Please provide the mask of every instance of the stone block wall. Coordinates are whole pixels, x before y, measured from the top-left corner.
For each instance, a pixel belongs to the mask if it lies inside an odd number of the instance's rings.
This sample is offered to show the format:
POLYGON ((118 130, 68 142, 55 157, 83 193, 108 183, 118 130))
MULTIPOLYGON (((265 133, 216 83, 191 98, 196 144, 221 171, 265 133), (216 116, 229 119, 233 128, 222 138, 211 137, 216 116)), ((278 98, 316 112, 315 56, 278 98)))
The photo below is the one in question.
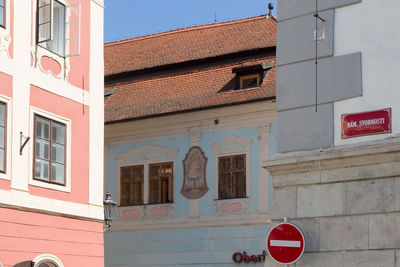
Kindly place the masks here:
MULTIPOLYGON (((305 235, 306 243, 305 255, 296 263, 289 266, 326 267, 400 267, 400 138, 395 138, 360 146, 345 147, 331 149, 321 152, 306 152, 280 156, 263 163, 271 174, 274 189, 272 211, 272 225, 282 222, 282 217, 288 217, 289 221, 299 226, 305 235)), ((265 266, 277 266, 269 256, 265 266)))

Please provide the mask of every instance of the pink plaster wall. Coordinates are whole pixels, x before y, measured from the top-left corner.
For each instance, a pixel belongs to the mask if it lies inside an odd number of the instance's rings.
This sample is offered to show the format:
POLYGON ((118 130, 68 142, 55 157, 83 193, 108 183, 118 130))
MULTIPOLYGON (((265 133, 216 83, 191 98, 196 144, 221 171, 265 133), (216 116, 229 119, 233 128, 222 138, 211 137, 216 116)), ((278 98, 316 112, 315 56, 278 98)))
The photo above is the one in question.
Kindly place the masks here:
MULTIPOLYGON (((79 3, 81 4, 81 23, 80 56, 75 56, 69 57, 71 67, 69 72, 68 79, 72 85, 85 90, 89 92, 89 75, 90 53, 90 1, 78 0, 66 0, 67 5, 71 5, 79 3)), ((34 46, 35 44, 35 31, 34 26, 36 23, 36 18, 32 15, 31 32, 31 45, 34 46)), ((32 10, 33 10, 37 7, 32 3, 35 1, 31 0, 32 10)), ((71 34, 74 34, 74 28, 70 28, 71 34)), ((31 59, 31 63, 33 66, 33 59, 31 59)))
POLYGON ((6 267, 10 267, 19 262, 26 260, 31 260, 42 254, 52 254, 59 258, 63 263, 65 267, 74 266, 97 267, 104 266, 103 231, 103 226, 101 222, 93 222, 36 213, 14 210, 0 207, 0 261, 6 267))
POLYGON ((4 95, 8 97, 12 98, 12 76, 9 75, 2 72, 0 72, 0 94, 4 95))
POLYGON ((80 203, 88 203, 89 197, 89 108, 81 104, 57 95, 51 93, 35 86, 31 85, 30 101, 30 105, 35 107, 71 120, 71 193, 47 189, 35 186, 29 186, 30 194, 56 199, 80 203))
POLYGON ((80 55, 76 56, 70 57, 71 70, 70 70, 68 78, 72 85, 82 88, 87 91, 89 91, 89 75, 90 53, 90 1, 76 0, 69 0, 68 3, 72 5, 72 4, 81 3, 81 40, 80 55))

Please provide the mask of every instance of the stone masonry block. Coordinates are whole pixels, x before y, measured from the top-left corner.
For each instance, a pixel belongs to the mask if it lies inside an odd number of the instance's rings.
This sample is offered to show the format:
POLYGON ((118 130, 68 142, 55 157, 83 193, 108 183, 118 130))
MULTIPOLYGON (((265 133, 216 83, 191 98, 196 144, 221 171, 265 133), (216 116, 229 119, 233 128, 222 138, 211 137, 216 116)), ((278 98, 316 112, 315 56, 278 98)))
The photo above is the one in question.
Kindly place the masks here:
MULTIPOLYGON (((361 61, 361 53, 354 53, 345 55, 332 57, 321 59, 318 63, 318 73, 319 77, 318 88, 318 103, 328 103, 342 100, 363 95, 362 94, 361 61)), ((281 66, 277 70, 276 82, 277 90, 277 101, 276 105, 277 111, 315 105, 315 62, 311 60, 304 62, 281 66)))
POLYGON ((362 181, 353 182, 345 183, 345 214, 353 214, 366 213, 377 212, 392 211, 394 210, 395 194, 395 179, 391 178, 392 179, 385 179, 362 181))
POLYGON ((296 267, 343 267, 343 257, 341 252, 336 252, 338 253, 305 253, 300 260, 296 263, 296 267))
POLYGON ((343 256, 343 267, 395 267, 395 251, 391 250, 383 250, 381 251, 365 251, 349 252, 345 252, 343 256))
POLYGON ((333 143, 333 104, 324 104, 322 105, 318 105, 318 112, 315 112, 315 108, 313 106, 277 112, 278 133, 279 137, 277 141, 277 149, 279 153, 305 150, 309 150, 330 147, 333 143))
MULTIPOLYGON (((314 59, 315 55, 315 43, 314 39, 315 23, 315 18, 312 15, 297 17, 293 19, 279 22, 277 27, 278 31, 277 38, 277 65, 280 66, 286 64, 314 59)), ((327 10, 329 11, 320 12, 320 16, 325 19, 325 22, 318 21, 318 28, 325 32, 325 37, 318 42, 318 56, 320 57, 333 56, 333 43, 334 37, 333 33, 334 21, 334 10, 327 10)))
POLYGON ((274 188, 276 187, 292 185, 298 185, 313 184, 320 183, 320 171, 316 171, 314 172, 307 172, 297 173, 278 175, 273 176, 273 184, 274 188))
POLYGON ((284 217, 292 218, 296 217, 296 208, 297 188, 295 187, 289 187, 291 188, 275 189, 273 192, 272 216, 273 219, 281 219, 284 217))
POLYGON ((306 245, 305 250, 305 252, 312 252, 319 251, 320 249, 320 219, 318 218, 309 218, 305 219, 289 220, 289 222, 294 224, 298 226, 301 230, 304 236, 306 245))
POLYGON ((395 261, 395 267, 400 267, 400 250, 396 250, 395 253, 396 254, 395 261))
MULTIPOLYGON (((315 12, 315 0, 278 0, 278 6, 277 10, 278 14, 278 20, 284 20, 290 18, 297 17, 297 16, 311 13, 315 12)), ((319 1, 319 10, 322 10, 332 8, 336 8, 360 2, 362 0, 326 0, 322 1, 319 1)))
POLYGON ((395 248, 400 248, 400 213, 391 213, 387 214, 379 214, 369 215, 369 248, 372 249, 395 248))
POLYGON ((400 211, 400 178, 395 178, 395 209, 396 211, 400 211))
POLYGON ((310 186, 298 187, 297 196, 297 216, 301 218, 302 217, 314 217, 325 216, 342 215, 344 211, 344 187, 343 183, 334 184, 316 185, 310 186))
POLYGON ((353 180, 369 179, 378 178, 400 176, 400 164, 397 162, 392 162, 390 163, 384 163, 380 164, 351 167, 346 168, 338 169, 325 170, 321 171, 321 183, 328 182, 333 182, 353 180))
POLYGON ((350 216, 346 217, 324 218, 320 218, 320 251, 346 250, 368 249, 368 216, 350 216))

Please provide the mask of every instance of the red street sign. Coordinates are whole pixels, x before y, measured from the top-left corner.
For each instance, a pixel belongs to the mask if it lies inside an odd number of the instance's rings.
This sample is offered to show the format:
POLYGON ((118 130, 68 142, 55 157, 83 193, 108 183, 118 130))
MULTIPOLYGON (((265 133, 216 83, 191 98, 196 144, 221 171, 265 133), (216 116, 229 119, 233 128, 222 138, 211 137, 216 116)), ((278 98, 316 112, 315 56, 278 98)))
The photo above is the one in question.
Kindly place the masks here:
POLYGON ((298 227, 292 224, 288 223, 283 223, 277 225, 271 229, 267 237, 267 249, 272 258, 278 263, 283 264, 291 264, 296 262, 303 254, 305 248, 305 244, 304 237, 302 233, 298 227))
POLYGON ((391 116, 391 108, 386 109, 378 110, 366 112, 350 114, 344 114, 341 116, 342 128, 342 133, 341 135, 342 139, 377 134, 392 133, 391 116))

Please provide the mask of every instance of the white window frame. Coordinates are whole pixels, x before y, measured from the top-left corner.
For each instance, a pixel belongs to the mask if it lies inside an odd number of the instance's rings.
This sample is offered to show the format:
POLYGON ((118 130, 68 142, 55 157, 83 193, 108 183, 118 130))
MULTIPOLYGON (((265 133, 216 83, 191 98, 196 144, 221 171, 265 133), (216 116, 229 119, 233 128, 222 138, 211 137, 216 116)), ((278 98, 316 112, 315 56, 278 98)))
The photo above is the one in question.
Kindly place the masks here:
MULTIPOLYGON (((219 143, 211 145, 214 151, 214 175, 213 198, 213 202, 220 201, 226 201, 230 199, 219 199, 218 191, 218 187, 219 175, 218 168, 219 158, 222 157, 240 155, 245 155, 246 167, 246 198, 250 198, 250 150, 251 140, 243 140, 238 138, 234 136, 230 136, 219 143)), ((240 198, 233 198, 236 199, 242 199, 240 198)))
POLYGON ((34 267, 37 267, 41 265, 39 264, 46 263, 50 263, 54 264, 58 267, 64 267, 64 266, 60 259, 57 257, 51 254, 42 254, 33 259, 34 265, 34 267))
POLYGON ((11 20, 10 1, 12 0, 5 0, 5 25, 4 27, 0 26, 0 55, 4 52, 10 59, 11 57, 8 49, 12 40, 11 35, 10 24, 11 26, 11 20))
POLYGON ((81 4, 79 3, 70 5, 64 0, 50 0, 51 4, 51 10, 50 33, 50 39, 45 41, 39 41, 39 29, 38 25, 39 21, 38 12, 38 0, 36 0, 35 5, 35 33, 36 45, 58 56, 63 58, 80 55, 81 33, 81 4), (45 46, 41 44, 53 40, 54 36, 53 32, 55 27, 54 28, 53 10, 54 2, 58 2, 60 4, 64 6, 64 35, 62 40, 64 48, 63 54, 61 55, 58 53, 45 47, 45 46), (78 13, 78 20, 70 21, 71 13, 73 8, 76 8, 78 13), (70 31, 70 26, 76 24, 78 28, 77 36, 71 36, 70 31), (70 49, 70 44, 71 40, 77 40, 77 51, 71 52, 70 49))
POLYGON ((12 150, 11 143, 11 128, 12 103, 12 99, 6 96, 2 95, 0 95, 0 102, 2 102, 6 104, 6 110, 7 114, 6 121, 7 126, 6 137, 7 135, 6 142, 6 152, 4 156, 6 157, 6 171, 7 172, 3 173, 0 172, 0 179, 11 180, 11 155, 12 157, 11 150, 12 150))
MULTIPOLYGON (((176 161, 178 149, 168 149, 157 147, 148 146, 144 146, 122 155, 115 156, 118 162, 117 188, 116 197, 117 201, 117 205, 120 206, 121 192, 120 175, 120 168, 124 167, 142 165, 144 166, 144 180, 143 205, 160 205, 171 204, 175 203, 176 183, 176 161), (148 203, 149 193, 149 166, 152 164, 169 163, 167 162, 172 162, 173 166, 172 180, 173 180, 172 190, 173 198, 173 202, 167 203, 148 203), (129 160, 129 158, 133 158, 133 160, 129 160)), ((137 206, 142 206, 140 205, 134 205, 137 206)))
POLYGON ((36 107, 31 106, 30 112, 31 124, 30 131, 30 135, 31 139, 29 149, 30 147, 29 156, 30 154, 29 165, 29 184, 35 186, 66 192, 71 192, 71 138, 72 129, 71 120, 49 112, 43 110, 36 107), (66 129, 66 155, 65 159, 66 163, 65 168, 65 185, 61 185, 49 183, 44 181, 35 180, 33 176, 33 167, 35 155, 33 155, 35 140, 33 140, 35 127, 35 114, 52 120, 61 123, 65 125, 66 129))

